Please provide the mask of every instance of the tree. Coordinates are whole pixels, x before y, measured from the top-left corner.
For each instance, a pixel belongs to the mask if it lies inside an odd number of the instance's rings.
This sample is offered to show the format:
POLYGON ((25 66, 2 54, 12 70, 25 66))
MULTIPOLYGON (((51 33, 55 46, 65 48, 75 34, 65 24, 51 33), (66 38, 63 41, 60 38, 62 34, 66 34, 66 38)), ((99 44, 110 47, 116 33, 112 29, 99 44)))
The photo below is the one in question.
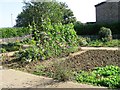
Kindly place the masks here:
POLYGON ((58 2, 51 0, 51 2, 31 2, 33 1, 29 2, 24 2, 25 4, 24 8, 23 6, 23 11, 17 16, 16 25, 16 27, 26 27, 30 24, 32 24, 33 20, 39 27, 41 24, 45 19, 45 18, 49 18, 51 19, 51 23, 58 23, 62 22, 62 24, 74 23, 76 20, 76 18, 75 18, 73 13, 68 7, 65 3, 59 2, 58 2))

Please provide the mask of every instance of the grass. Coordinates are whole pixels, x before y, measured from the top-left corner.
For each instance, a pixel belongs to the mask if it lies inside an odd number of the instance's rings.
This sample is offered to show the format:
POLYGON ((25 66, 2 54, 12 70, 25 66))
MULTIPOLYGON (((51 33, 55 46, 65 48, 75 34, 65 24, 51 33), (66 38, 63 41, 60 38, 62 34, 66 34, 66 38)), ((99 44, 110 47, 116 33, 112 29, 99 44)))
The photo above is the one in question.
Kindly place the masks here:
POLYGON ((42 76, 46 76, 54 79, 60 81, 65 81, 69 80, 73 77, 73 73, 71 72, 72 71, 66 68, 61 66, 60 63, 56 62, 55 62, 52 64, 55 69, 53 70, 50 68, 52 67, 41 65, 36 66, 36 69, 33 73, 33 74, 41 76, 42 74, 42 76))
POLYGON ((42 76, 41 75, 43 76, 46 75, 46 72, 42 71, 46 68, 44 67, 46 66, 40 65, 36 67, 36 71, 33 72, 33 74, 42 76))
POLYGON ((87 38, 79 37, 78 41, 80 46, 84 46, 88 47, 86 46, 95 47, 120 47, 120 39, 114 39, 110 41, 105 42, 101 40, 98 39, 92 40, 89 38, 87 38))
POLYGON ((110 41, 106 42, 102 42, 101 40, 94 40, 88 43, 87 46, 91 46, 96 47, 96 46, 103 47, 120 47, 120 40, 115 39, 115 40, 110 41))

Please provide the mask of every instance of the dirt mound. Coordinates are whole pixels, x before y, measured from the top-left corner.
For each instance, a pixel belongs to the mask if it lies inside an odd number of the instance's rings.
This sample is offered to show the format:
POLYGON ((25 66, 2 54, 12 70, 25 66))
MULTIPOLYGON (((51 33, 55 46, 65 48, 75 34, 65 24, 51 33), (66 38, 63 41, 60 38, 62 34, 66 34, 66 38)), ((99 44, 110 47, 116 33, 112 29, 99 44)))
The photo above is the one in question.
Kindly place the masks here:
MULTIPOLYGON (((59 66, 62 67, 67 68, 74 71, 84 70, 88 71, 94 69, 96 67, 104 66, 109 65, 111 65, 120 66, 120 51, 116 50, 115 51, 109 50, 91 50, 89 51, 88 51, 79 55, 77 55, 66 60, 62 62, 59 62, 59 66)), ((50 67, 45 69, 49 70, 47 71, 53 71, 53 73, 56 67, 54 66, 55 64, 50 67)))

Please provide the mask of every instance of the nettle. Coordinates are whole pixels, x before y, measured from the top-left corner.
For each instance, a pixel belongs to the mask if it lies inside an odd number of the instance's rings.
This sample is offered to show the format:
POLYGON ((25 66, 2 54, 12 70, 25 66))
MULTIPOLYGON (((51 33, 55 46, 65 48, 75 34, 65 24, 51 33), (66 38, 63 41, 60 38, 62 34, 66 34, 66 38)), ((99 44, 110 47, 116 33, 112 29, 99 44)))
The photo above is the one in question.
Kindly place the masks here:
MULTIPOLYGON (((62 23, 58 23, 54 24, 51 23, 50 19, 45 19, 47 20, 43 21, 42 25, 38 26, 35 25, 37 24, 32 24, 34 25, 30 28, 34 31, 32 32, 33 34, 33 38, 36 42, 36 49, 32 49, 34 51, 31 53, 35 53, 35 55, 33 54, 26 54, 26 56, 20 56, 23 57, 19 59, 23 59, 24 57, 24 61, 26 58, 29 62, 28 58, 29 60, 30 58, 30 62, 31 61, 37 58, 37 59, 42 60, 46 59, 51 57, 58 56, 62 55, 64 53, 68 53, 73 52, 77 50, 78 44, 77 40, 78 38, 76 34, 76 33, 73 28, 74 28, 73 24, 72 23, 70 24, 62 25, 62 23), (32 58, 33 56, 32 55, 36 56, 33 58, 32 58), (35 50, 38 49, 37 51, 35 50)), ((35 47, 30 47, 32 48, 27 49, 21 52, 25 53, 29 51, 29 49, 33 48, 35 47)))

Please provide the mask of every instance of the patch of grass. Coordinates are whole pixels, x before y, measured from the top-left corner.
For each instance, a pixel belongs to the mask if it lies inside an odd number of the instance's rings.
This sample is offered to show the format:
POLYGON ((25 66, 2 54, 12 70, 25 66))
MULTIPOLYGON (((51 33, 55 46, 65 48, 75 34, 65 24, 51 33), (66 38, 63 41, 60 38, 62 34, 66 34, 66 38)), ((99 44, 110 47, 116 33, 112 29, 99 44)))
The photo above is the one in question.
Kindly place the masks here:
POLYGON ((53 78, 59 81, 64 81, 71 80, 71 79, 73 75, 73 74, 70 69, 65 67, 61 66, 61 63, 54 63, 53 66, 55 67, 54 71, 52 75, 52 79, 53 78))
POLYGON ((39 65, 38 67, 37 65, 35 72, 34 70, 33 74, 38 75, 42 75, 42 76, 46 75, 46 72, 44 72, 45 66, 41 65, 39 65))
POLYGON ((103 67, 99 67, 94 70, 90 72, 81 71, 77 74, 76 79, 77 82, 82 83, 90 83, 96 85, 105 86, 111 88, 120 88, 120 67, 116 66, 114 66, 110 65, 110 66, 103 67))
POLYGON ((96 39, 97 40, 92 40, 89 38, 87 38, 79 37, 78 41, 80 46, 85 46, 98 47, 120 47, 120 40, 118 39, 112 39, 114 40, 104 42, 104 41, 96 39))
POLYGON ((90 42, 89 42, 87 46, 93 46, 97 47, 95 46, 105 47, 103 46, 108 47, 120 47, 120 40, 119 40, 115 39, 117 40, 112 40, 107 42, 103 42, 100 40, 94 40, 90 42))
POLYGON ((51 67, 47 66, 46 67, 42 65, 37 66, 35 72, 34 70, 33 74, 38 75, 46 76, 54 79, 60 81, 64 81, 71 80, 73 78, 73 74, 70 69, 63 67, 59 64, 62 64, 59 62, 55 62, 51 65, 49 66, 51 67))

